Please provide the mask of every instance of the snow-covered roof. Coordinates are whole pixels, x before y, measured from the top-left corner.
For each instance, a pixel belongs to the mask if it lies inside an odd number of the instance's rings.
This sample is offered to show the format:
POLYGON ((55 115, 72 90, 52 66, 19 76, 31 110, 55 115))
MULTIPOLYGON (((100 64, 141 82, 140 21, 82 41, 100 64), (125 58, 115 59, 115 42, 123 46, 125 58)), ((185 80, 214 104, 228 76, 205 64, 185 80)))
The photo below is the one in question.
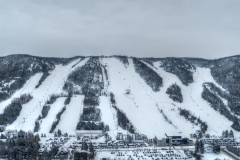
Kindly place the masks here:
POLYGON ((87 134, 102 134, 102 130, 79 130, 75 131, 76 133, 87 134))

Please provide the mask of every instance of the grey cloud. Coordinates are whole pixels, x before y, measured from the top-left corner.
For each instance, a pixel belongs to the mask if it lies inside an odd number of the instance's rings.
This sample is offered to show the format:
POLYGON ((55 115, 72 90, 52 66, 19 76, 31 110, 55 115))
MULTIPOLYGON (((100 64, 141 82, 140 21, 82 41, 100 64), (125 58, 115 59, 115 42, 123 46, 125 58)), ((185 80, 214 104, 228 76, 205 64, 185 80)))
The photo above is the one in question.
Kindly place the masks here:
POLYGON ((140 0, 118 0, 114 1, 110 0, 92 1, 74 0, 70 1, 58 0, 46 1, 48 0, 34 1, 29 0, 17 1, 8 0, 0 2, 0 56, 22 53, 43 56, 69 57, 79 55, 114 55, 118 54, 142 57, 165 57, 169 56, 182 57, 192 57, 215 58, 239 54, 240 45, 238 44, 240 40, 240 13, 239 9, 240 1, 236 0, 225 1, 221 0, 204 0, 200 1, 186 0, 173 0, 169 1, 163 0, 154 0, 150 1, 140 0))

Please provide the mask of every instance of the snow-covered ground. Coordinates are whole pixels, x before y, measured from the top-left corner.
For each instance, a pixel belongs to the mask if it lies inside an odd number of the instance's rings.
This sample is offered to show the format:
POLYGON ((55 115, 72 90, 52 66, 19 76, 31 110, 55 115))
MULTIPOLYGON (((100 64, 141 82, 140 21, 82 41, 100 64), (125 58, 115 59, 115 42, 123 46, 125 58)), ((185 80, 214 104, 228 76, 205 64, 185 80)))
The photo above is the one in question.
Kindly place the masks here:
POLYGON ((53 123, 56 119, 56 115, 61 111, 64 106, 64 102, 66 98, 67 97, 61 97, 57 99, 50 107, 50 109, 47 116, 45 116, 47 117, 41 120, 41 121, 39 133, 49 133, 50 130, 53 123))
POLYGON ((127 131, 122 129, 119 125, 118 127, 118 121, 116 115, 116 110, 112 107, 110 106, 110 102, 108 98, 109 97, 101 96, 100 99, 100 103, 99 107, 101 110, 102 117, 101 115, 101 117, 103 122, 107 125, 109 125, 109 128, 108 135, 112 137, 112 140, 116 140, 117 133, 120 132, 124 134, 127 134, 127 131))
MULTIPOLYGON (((17 118, 15 122, 8 126, 7 129, 22 129, 26 131, 33 131, 35 125, 35 121, 41 113, 42 107, 44 104, 52 94, 59 94, 63 92, 62 88, 68 75, 76 68, 83 65, 87 62, 88 58, 86 58, 79 63, 74 67, 72 68, 73 65, 77 63, 79 59, 75 60, 67 65, 65 66, 61 65, 57 65, 56 67, 45 80, 39 88, 35 89, 34 88, 37 84, 41 76, 39 75, 38 74, 38 79, 36 78, 35 82, 32 86, 32 88, 30 87, 25 88, 25 90, 31 91, 33 98, 30 102, 24 105, 23 106, 22 110, 19 117, 17 118)), ((5 101, 1 103, 6 103, 5 101)), ((53 122, 48 122, 51 123, 53 122)))
POLYGON ((56 128, 56 130, 60 129, 62 132, 63 133, 67 133, 73 135, 75 135, 75 131, 77 124, 79 121, 80 115, 82 111, 83 105, 82 106, 83 100, 83 96, 79 95, 72 97, 70 102, 69 105, 66 106, 66 111, 62 114, 61 119, 59 123, 56 128))
MULTIPOLYGON (((233 130, 235 137, 240 137, 240 133, 236 132, 231 128, 232 122, 213 109, 201 96, 203 89, 202 84, 205 82, 212 82, 223 90, 214 80, 208 68, 201 68, 197 67, 193 75, 194 82, 187 86, 183 85, 177 76, 171 73, 165 71, 160 67, 160 62, 155 62, 154 67, 144 62, 149 67, 163 78, 163 87, 161 87, 159 92, 153 92, 140 75, 135 72, 133 61, 129 57, 129 66, 127 67, 116 58, 102 58, 101 63, 106 66, 108 77, 108 81, 102 68, 104 82, 105 92, 112 92, 115 96, 117 107, 125 113, 138 132, 146 135, 150 138, 157 137, 161 138, 165 137, 165 133, 169 135, 181 135, 188 138, 190 133, 194 133, 199 127, 195 126, 188 122, 182 117, 180 117, 177 111, 177 106, 191 111, 194 115, 207 123, 208 127, 207 133, 220 136, 223 130, 233 130), (183 103, 174 102, 166 93, 167 88, 174 83, 181 87, 183 98, 183 103), (159 111, 161 109, 177 128, 167 122, 159 111), (125 95, 125 89, 131 89, 131 94, 125 95)), ((26 131, 33 130, 36 120, 41 113, 42 107, 49 97, 53 94, 63 93, 62 88, 69 74, 76 68, 85 64, 89 58, 85 58, 79 64, 79 58, 65 66, 59 65, 52 71, 39 88, 35 88, 43 73, 39 73, 30 78, 23 88, 19 90, 9 99, 0 103, 0 114, 6 106, 13 98, 25 93, 32 93, 33 99, 26 104, 24 104, 20 115, 15 122, 8 126, 9 129, 22 129, 26 131)), ((62 115, 61 119, 56 129, 60 129, 64 132, 74 135, 76 126, 79 120, 79 116, 81 112, 83 96, 77 96, 73 95, 70 104, 66 106, 66 110, 62 115)), ((102 121, 110 127, 109 135, 114 139, 118 131, 124 131, 117 125, 116 110, 110 106, 109 97, 100 96, 100 107, 102 115, 102 121)), ((47 125, 51 125, 60 109, 64 106, 63 102, 59 103, 59 107, 53 114, 52 120, 47 122, 47 118, 42 120, 47 125)), ((49 127, 42 129, 42 122, 40 132, 49 132, 49 127)))
MULTIPOLYGON (((182 136, 190 137, 188 135, 198 128, 197 127, 193 128, 191 124, 186 122, 184 118, 180 117, 169 109, 175 108, 171 103, 173 103, 178 107, 184 108, 191 111, 194 115, 207 123, 208 127, 207 133, 220 136, 223 130, 230 130, 232 122, 213 109, 206 101, 202 99, 201 94, 203 90, 202 85, 205 82, 212 82, 220 87, 214 80, 208 68, 197 68, 193 75, 194 82, 187 86, 183 85, 177 76, 171 73, 165 71, 159 66, 159 62, 155 62, 154 67, 147 65, 151 68, 163 78, 163 86, 159 92, 153 92, 151 88, 146 83, 135 71, 133 62, 131 58, 129 58, 129 66, 126 68, 118 59, 112 58, 105 58, 102 63, 108 65, 109 79, 111 83, 108 88, 109 92, 113 92, 115 96, 117 107, 125 112, 127 116, 139 132, 145 134, 149 137, 153 138, 156 134, 157 137, 165 137, 165 132, 169 135, 179 135, 180 131, 182 136), (178 84, 181 88, 183 95, 183 103, 176 103, 171 99, 170 99, 166 93, 167 88, 174 83, 178 84), (157 103, 159 108, 165 108, 164 112, 179 127, 176 129, 164 120, 163 116, 159 112, 156 105, 157 103), (131 94, 127 96, 124 91, 129 88, 131 89, 131 94)), ((239 133, 234 131, 234 134, 239 137, 239 133)))
POLYGON ((38 73, 36 74, 29 79, 24 85, 22 88, 17 91, 8 99, 0 103, 0 114, 1 114, 6 106, 10 104, 13 99, 16 98, 20 97, 21 94, 30 93, 32 93, 39 81, 43 74, 44 73, 38 73))

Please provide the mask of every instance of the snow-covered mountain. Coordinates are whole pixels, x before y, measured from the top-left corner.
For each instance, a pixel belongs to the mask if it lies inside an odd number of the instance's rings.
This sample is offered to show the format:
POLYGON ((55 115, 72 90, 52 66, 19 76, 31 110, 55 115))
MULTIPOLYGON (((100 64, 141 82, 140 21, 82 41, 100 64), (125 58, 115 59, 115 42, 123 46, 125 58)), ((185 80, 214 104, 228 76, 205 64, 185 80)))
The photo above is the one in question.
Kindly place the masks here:
POLYGON ((0 132, 10 129, 14 129, 48 134, 52 134, 60 129, 63 133, 74 134, 76 130, 102 130, 107 133, 113 139, 115 140, 118 132, 135 134, 140 134, 149 138, 160 137, 165 137, 165 133, 169 135, 180 135, 188 138, 192 134, 199 133, 198 130, 203 134, 218 135, 222 135, 222 131, 229 130, 233 130, 236 137, 240 137, 240 86, 238 82, 240 75, 240 56, 229 57, 213 60, 209 60, 193 58, 140 58, 120 56, 102 57, 89 57, 57 58, 49 58, 37 57, 26 55, 12 55, 0 58, 0 132))

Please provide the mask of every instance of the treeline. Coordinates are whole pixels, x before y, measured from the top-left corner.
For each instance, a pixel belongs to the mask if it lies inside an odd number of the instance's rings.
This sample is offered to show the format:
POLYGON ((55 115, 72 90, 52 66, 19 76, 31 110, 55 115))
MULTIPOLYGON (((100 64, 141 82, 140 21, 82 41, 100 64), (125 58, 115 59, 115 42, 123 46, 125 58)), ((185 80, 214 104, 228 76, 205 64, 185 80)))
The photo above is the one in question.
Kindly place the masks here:
POLYGON ((97 96, 91 95, 89 96, 85 96, 83 102, 84 106, 87 107, 94 107, 99 106, 99 97, 97 96))
POLYGON ((207 65, 211 70, 211 74, 216 82, 219 84, 228 91, 229 91, 231 95, 238 97, 240 97, 240 86, 239 82, 240 70, 239 60, 240 60, 238 56, 234 56, 236 57, 229 57, 218 59, 211 61, 212 62, 207 65))
MULTIPOLYGON (((8 93, 4 92, 0 92, 0 102, 1 102, 9 98, 10 96, 8 93)), ((0 87, 1 87, 1 86, 0 85, 0 87)))
POLYGON ((93 122, 89 121, 85 122, 84 121, 80 121, 77 125, 76 129, 79 130, 104 130, 105 126, 103 122, 93 122))
POLYGON ((40 144, 39 143, 40 139, 38 134, 36 135, 30 132, 25 132, 21 130, 20 130, 17 135, 18 136, 8 137, 5 142, 0 140, 0 156, 1 158, 12 159, 36 159, 40 158, 38 152, 40 148, 40 144))
POLYGON ((12 101, 12 103, 20 103, 22 105, 27 103, 33 98, 32 95, 31 95, 28 93, 20 95, 20 97, 18 98, 14 98, 12 101))
POLYGON ((64 85, 63 89, 69 91, 67 92, 72 92, 75 94, 76 94, 76 90, 73 85, 77 85, 81 87, 81 94, 82 94, 86 96, 98 96, 100 95, 102 90, 104 87, 102 72, 101 65, 98 57, 91 57, 86 63, 86 64, 76 69, 71 73, 69 75, 67 79, 67 81, 64 85))
POLYGON ((161 67, 167 72, 169 72, 175 74, 180 80, 184 85, 189 86, 187 85, 194 82, 193 77, 193 71, 196 69, 195 66, 194 66, 183 60, 178 58, 166 58, 161 60, 161 62, 162 62, 160 67, 161 67))
POLYGON ((161 88, 163 84, 162 83, 162 78, 154 71, 145 64, 137 59, 138 58, 132 58, 133 60, 135 70, 144 80, 152 89, 155 92, 160 91, 160 87, 161 88))
POLYGON ((232 130, 231 129, 228 133, 228 130, 224 131, 222 133, 222 138, 234 138, 234 134, 232 130))
POLYGON ((81 116, 80 121, 95 121, 93 122, 101 121, 101 112, 99 108, 95 107, 84 107, 83 110, 83 112, 81 116))
POLYGON ((5 108, 2 114, 0 114, 0 125, 5 125, 13 123, 17 118, 19 116, 22 109, 22 105, 28 103, 33 97, 29 94, 24 94, 22 95, 18 98, 13 99, 11 103, 5 108))
POLYGON ((95 156, 95 152, 94 147, 91 142, 88 144, 84 141, 83 141, 81 149, 81 151, 78 151, 74 152, 74 160, 93 160, 95 156))
POLYGON ((224 91, 215 85, 214 83, 208 82, 209 83, 204 83, 205 86, 210 89, 212 93, 213 91, 213 93, 218 95, 226 100, 227 100, 228 104, 228 106, 233 113, 239 115, 240 115, 240 104, 237 102, 240 102, 240 98, 236 96, 231 95, 231 94, 224 91))
POLYGON ((45 71, 42 76, 35 88, 38 88, 49 75, 50 75, 48 71, 45 71))
POLYGON ((53 123, 49 132, 49 133, 53 133, 53 132, 60 121, 61 116, 66 109, 66 107, 65 105, 57 115, 56 114, 56 119, 53 123))
POLYGON ((41 115, 40 114, 35 122, 34 131, 34 132, 38 132, 40 128, 41 120, 47 117, 48 113, 50 109, 50 107, 57 99, 58 98, 63 96, 67 96, 63 94, 52 94, 49 98, 45 103, 42 108, 41 115))
POLYGON ((127 117, 125 113, 117 108, 115 98, 113 93, 110 93, 110 99, 112 107, 116 110, 118 121, 118 125, 124 129, 128 130, 130 133, 134 134, 135 132, 134 126, 131 123, 127 117))
POLYGON ((109 127, 102 122, 101 121, 101 110, 97 107, 99 104, 99 98, 95 96, 85 96, 84 99, 83 103, 84 107, 78 123, 76 129, 79 130, 101 130, 104 132, 109 131, 109 127))
POLYGON ((239 148, 236 146, 227 145, 226 148, 227 150, 231 152, 240 157, 240 148, 239 148))
POLYGON ((210 103, 211 107, 218 111, 229 120, 233 122, 233 123, 231 127, 237 131, 240 131, 239 119, 234 115, 232 115, 223 102, 218 96, 210 91, 209 90, 207 85, 203 84, 203 88, 202 97, 203 99, 210 103))
POLYGON ((169 96, 173 101, 181 103, 183 102, 183 97, 181 93, 181 89, 177 84, 173 84, 169 87, 168 88, 166 92, 168 95, 169 93, 169 96))
POLYGON ((12 56, 8 56, 4 57, 2 61, 0 61, 0 67, 1 65, 0 72, 0 82, 14 82, 9 85, 3 87, 2 90, 10 95, 11 95, 17 90, 23 87, 23 86, 29 78, 31 78, 34 74, 42 72, 45 73, 55 68, 55 64, 53 63, 51 58, 43 58, 26 55, 10 55, 12 56))
POLYGON ((128 67, 129 66, 128 57, 124 56, 114 56, 114 57, 124 64, 125 67, 128 67))
POLYGON ((203 134, 207 131, 208 126, 206 122, 204 122, 199 118, 196 117, 189 112, 191 111, 187 111, 189 110, 179 108, 180 113, 179 111, 180 116, 182 116, 187 120, 194 124, 194 125, 198 125, 198 124, 200 125, 200 129, 203 134))

